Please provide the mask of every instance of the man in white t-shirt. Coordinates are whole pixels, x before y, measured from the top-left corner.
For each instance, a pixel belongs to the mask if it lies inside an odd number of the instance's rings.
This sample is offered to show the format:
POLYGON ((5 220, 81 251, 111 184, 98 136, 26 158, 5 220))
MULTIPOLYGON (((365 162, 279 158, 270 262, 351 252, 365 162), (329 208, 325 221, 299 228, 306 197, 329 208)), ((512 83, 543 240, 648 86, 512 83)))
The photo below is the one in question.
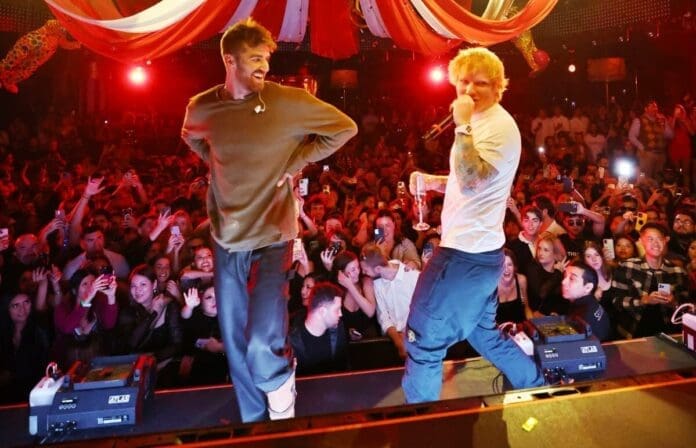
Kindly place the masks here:
POLYGON ((452 104, 455 137, 450 156, 450 175, 438 176, 415 172, 410 175, 410 191, 416 195, 420 177, 426 190, 445 192, 442 216, 442 237, 440 245, 420 276, 413 296, 406 331, 406 349, 408 354, 402 386, 408 403, 439 400, 442 384, 442 362, 448 347, 466 338, 474 349, 502 370, 514 387, 532 387, 544 384, 543 375, 533 362, 510 340, 502 337, 495 323, 497 304, 496 286, 503 270, 504 255, 502 249, 505 239, 503 224, 507 201, 520 158, 521 136, 514 119, 499 103, 507 83, 502 62, 495 54, 484 48, 470 48, 462 51, 449 63, 449 76, 458 96, 452 104))
POLYGON ((369 277, 374 279, 373 284, 377 306, 377 318, 383 333, 392 340, 400 356, 405 359, 406 354, 403 338, 403 331, 406 326, 411 300, 420 272, 410 268, 399 260, 387 260, 376 243, 367 243, 361 250, 360 264, 362 272, 369 277))

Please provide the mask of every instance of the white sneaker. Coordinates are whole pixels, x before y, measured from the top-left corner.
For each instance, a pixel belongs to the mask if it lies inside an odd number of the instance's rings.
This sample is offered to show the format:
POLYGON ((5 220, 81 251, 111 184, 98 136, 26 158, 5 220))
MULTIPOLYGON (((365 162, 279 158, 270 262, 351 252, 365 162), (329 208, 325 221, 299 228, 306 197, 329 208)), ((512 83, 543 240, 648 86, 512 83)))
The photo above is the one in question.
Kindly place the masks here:
POLYGON ((276 390, 266 393, 268 402, 268 406, 269 418, 272 420, 277 420, 293 418, 295 415, 296 390, 295 386, 296 360, 294 360, 292 372, 289 378, 276 390))

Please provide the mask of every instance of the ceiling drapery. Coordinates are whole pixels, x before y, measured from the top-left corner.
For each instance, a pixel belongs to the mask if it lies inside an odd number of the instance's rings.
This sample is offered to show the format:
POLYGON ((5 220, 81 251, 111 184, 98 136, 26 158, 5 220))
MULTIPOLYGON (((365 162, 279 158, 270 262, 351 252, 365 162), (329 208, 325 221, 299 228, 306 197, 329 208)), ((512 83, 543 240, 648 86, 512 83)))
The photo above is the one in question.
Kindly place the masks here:
POLYGON ((313 53, 333 59, 343 59, 356 54, 359 49, 358 25, 354 17, 361 15, 367 28, 376 36, 390 38, 401 48, 427 54, 440 54, 464 42, 490 45, 512 39, 542 21, 556 5, 557 0, 530 0, 510 18, 492 18, 500 15, 489 12, 508 9, 513 0, 490 0, 483 18, 471 13, 471 0, 189 0, 162 0, 156 3, 148 1, 145 9, 130 15, 133 1, 115 0, 94 2, 87 0, 45 0, 53 13, 70 34, 91 50, 120 61, 133 62, 160 57, 173 52, 189 44, 204 40, 220 32, 236 21, 251 16, 268 28, 280 42, 302 42, 310 21, 310 48, 313 53))

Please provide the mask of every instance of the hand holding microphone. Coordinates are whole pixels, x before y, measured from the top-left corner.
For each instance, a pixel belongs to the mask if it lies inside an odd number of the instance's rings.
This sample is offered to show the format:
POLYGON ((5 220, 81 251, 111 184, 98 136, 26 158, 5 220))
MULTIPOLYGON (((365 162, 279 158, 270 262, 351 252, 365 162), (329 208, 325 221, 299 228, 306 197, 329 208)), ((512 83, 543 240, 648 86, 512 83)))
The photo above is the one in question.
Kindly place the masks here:
POLYGON ((468 95, 462 95, 453 101, 450 107, 450 112, 437 123, 431 126, 431 129, 422 136, 422 140, 430 140, 438 137, 447 129, 454 124, 456 126, 466 123, 470 123, 474 107, 473 99, 468 95))
POLYGON ((456 98, 452 103, 450 107, 455 125, 458 126, 463 124, 470 123, 474 108, 474 102, 470 95, 461 95, 456 98))

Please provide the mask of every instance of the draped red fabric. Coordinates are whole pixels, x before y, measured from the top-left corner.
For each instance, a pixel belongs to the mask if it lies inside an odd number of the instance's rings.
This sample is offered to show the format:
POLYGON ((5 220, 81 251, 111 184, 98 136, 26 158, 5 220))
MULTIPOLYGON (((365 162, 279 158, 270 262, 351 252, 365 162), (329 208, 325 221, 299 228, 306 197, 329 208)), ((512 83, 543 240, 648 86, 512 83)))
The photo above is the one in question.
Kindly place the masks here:
POLYGON ((399 47, 413 50, 420 53, 429 54, 440 54, 446 52, 461 42, 457 40, 448 40, 435 33, 421 18, 408 1, 404 0, 377 0, 379 11, 385 26, 392 39, 399 47))
POLYGON ((462 6, 455 0, 426 0, 427 5, 434 15, 446 28, 459 37, 467 41, 484 45, 490 45, 512 39, 524 31, 533 27, 543 20, 555 7, 557 0, 531 0, 514 16, 508 20, 495 21, 483 19, 471 13, 469 9, 462 6))
MULTIPOLYGON (((472 0, 423 0, 437 20, 458 38, 449 40, 436 33, 421 17, 408 0, 376 0, 387 31, 399 47, 427 54, 441 54, 464 41, 490 45, 511 39, 536 25, 548 15, 558 0, 530 0, 518 14, 509 19, 501 21, 484 20, 470 12, 472 0)), ((93 51, 121 61, 129 62, 158 57, 175 51, 188 44, 198 42, 218 33, 238 8, 241 0, 207 0, 193 13, 179 22, 157 32, 134 34, 117 32, 77 21, 53 8, 53 13, 71 35, 93 51)), ((349 16, 354 0, 310 0, 310 35, 312 52, 333 59, 345 58, 357 54, 359 42, 356 27, 349 16)), ((79 15, 97 19, 117 19, 144 5, 152 5, 156 0, 147 0, 139 5, 137 0, 54 0, 62 7, 79 15)), ((277 37, 280 32, 287 4, 286 0, 260 0, 251 14, 277 37)))
POLYGON ((287 1, 267 0, 259 0, 252 13, 252 17, 268 29, 275 38, 279 35, 287 6, 287 1))
MULTIPOLYGON (((124 62, 130 62, 148 59, 153 59, 175 51, 190 43, 194 43, 208 38, 218 33, 222 29, 238 7, 241 0, 227 0, 225 1, 207 1, 191 14, 177 23, 160 31, 150 33, 134 34, 117 32, 77 21, 55 9, 51 8, 52 12, 72 36, 93 51, 111 58, 124 62)), ((71 5, 78 2, 65 0, 57 2, 65 8, 80 13, 71 5)))
POLYGON ((74 12, 78 12, 82 15, 93 19, 104 20, 111 20, 121 18, 125 16, 119 11, 119 4, 115 1, 101 1, 97 2, 86 0, 73 0, 69 1, 61 0, 55 0, 61 7, 74 12))
POLYGON ((311 49, 313 53, 335 60, 347 58, 358 53, 359 49, 359 41, 356 27, 351 18, 352 0, 324 0, 320 1, 310 1, 310 8, 309 12, 311 49))

